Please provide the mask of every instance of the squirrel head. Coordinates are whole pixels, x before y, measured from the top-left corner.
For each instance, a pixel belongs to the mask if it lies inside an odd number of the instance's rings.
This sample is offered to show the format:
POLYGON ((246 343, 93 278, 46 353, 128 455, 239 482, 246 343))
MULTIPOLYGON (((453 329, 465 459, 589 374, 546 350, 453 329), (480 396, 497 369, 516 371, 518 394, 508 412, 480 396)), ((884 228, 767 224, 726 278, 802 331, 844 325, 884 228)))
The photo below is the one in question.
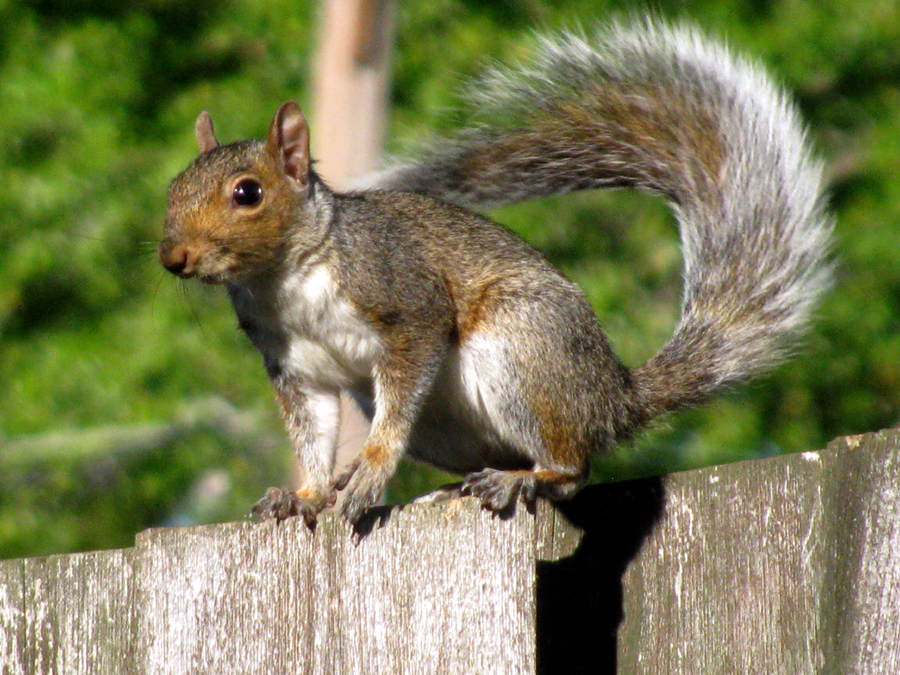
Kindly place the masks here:
POLYGON ((170 184, 164 235, 158 250, 159 261, 167 270, 183 278, 196 278, 208 283, 237 282, 269 271, 283 261, 287 247, 315 237, 316 222, 309 208, 314 198, 316 177, 311 168, 308 125, 299 106, 291 101, 282 105, 273 117, 266 142, 248 141, 219 145, 210 116, 204 111, 196 120, 195 131, 201 155, 170 184))

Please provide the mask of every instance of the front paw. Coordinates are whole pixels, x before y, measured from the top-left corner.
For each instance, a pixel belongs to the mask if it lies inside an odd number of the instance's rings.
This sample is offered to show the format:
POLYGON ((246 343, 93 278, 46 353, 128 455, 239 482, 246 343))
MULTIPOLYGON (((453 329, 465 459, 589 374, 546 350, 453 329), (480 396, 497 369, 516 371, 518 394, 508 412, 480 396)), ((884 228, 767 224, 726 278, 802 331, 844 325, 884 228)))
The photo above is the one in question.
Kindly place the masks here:
POLYGON ((310 528, 314 527, 318 515, 326 505, 325 500, 314 500, 301 496, 295 492, 274 487, 268 489, 263 497, 252 507, 250 515, 263 521, 274 520, 279 522, 294 516, 301 516, 310 528))
POLYGON ((379 463, 360 457, 336 480, 335 488, 344 491, 341 507, 342 515, 353 524, 358 524, 367 509, 376 504, 383 494, 387 482, 390 476, 385 470, 383 463, 379 463))

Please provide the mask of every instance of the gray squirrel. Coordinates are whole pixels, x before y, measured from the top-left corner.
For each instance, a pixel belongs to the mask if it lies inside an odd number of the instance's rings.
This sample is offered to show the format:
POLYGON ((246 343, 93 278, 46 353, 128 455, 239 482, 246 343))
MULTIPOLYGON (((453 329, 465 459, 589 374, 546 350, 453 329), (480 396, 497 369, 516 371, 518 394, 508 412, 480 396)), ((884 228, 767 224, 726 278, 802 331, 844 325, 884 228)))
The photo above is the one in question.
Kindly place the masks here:
POLYGON ((271 488, 253 510, 264 520, 301 515, 310 526, 344 489, 343 514, 353 523, 379 499, 404 453, 465 477, 459 491, 500 512, 541 496, 556 500, 571 497, 588 479, 591 456, 607 451, 660 415, 701 401, 723 388, 769 370, 789 355, 830 278, 829 249, 831 222, 824 208, 820 163, 812 157, 798 115, 783 93, 764 73, 692 29, 649 20, 601 28, 592 40, 569 34, 543 39, 530 62, 490 72, 477 86, 477 118, 469 129, 436 143, 417 158, 369 178, 365 189, 343 194, 332 192, 311 168, 308 126, 298 105, 289 101, 276 112, 266 140, 219 145, 206 112, 196 122, 200 156, 171 183, 159 261, 179 277, 225 285, 242 329, 261 353, 302 472, 299 491, 271 488), (670 202, 678 220, 685 265, 682 316, 672 337, 647 363, 630 370, 617 359, 581 291, 516 234, 467 208, 503 204, 572 190, 628 186, 660 194, 670 202), (360 453, 341 476, 333 478, 341 391, 351 394, 371 418, 371 431, 360 453))

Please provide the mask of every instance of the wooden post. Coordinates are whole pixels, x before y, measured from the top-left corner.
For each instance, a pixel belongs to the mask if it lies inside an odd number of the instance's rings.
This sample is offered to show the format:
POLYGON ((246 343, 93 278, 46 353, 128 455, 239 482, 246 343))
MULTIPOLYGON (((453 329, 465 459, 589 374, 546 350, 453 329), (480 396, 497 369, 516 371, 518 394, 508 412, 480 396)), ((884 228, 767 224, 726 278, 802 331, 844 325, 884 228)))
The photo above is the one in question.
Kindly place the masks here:
POLYGON ((470 499, 376 510, 361 537, 335 514, 324 515, 313 534, 300 522, 225 525, 150 530, 139 535, 134 549, 0 562, 0 674, 169 673, 173 675, 305 673, 579 673, 660 675, 706 673, 819 673, 847 675, 894 675, 900 671, 900 430, 837 440, 829 449, 586 489, 566 504, 539 503, 536 515, 521 508, 510 520, 496 518, 470 499))
POLYGON ((315 63, 313 131, 312 136, 313 154, 318 161, 317 170, 330 184, 339 189, 344 188, 349 180, 378 168, 386 125, 393 24, 393 0, 327 0, 324 4, 318 50, 315 63))

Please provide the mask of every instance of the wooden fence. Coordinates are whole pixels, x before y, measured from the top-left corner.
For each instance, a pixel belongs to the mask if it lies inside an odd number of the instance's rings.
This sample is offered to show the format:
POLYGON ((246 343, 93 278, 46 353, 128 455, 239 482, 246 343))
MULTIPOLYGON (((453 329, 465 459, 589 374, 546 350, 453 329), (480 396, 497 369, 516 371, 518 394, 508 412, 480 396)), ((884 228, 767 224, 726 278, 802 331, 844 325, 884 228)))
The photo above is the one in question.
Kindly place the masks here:
POLYGON ((297 673, 422 674, 615 673, 667 675, 725 673, 885 675, 900 674, 900 431, 837 440, 830 449, 586 489, 573 502, 557 507, 542 502, 534 515, 523 509, 507 521, 491 516, 467 499, 441 506, 419 505, 381 510, 367 535, 357 539, 337 517, 324 517, 314 534, 294 521, 279 525, 242 523, 144 531, 131 549, 0 562, 0 674, 292 674, 297 673))

